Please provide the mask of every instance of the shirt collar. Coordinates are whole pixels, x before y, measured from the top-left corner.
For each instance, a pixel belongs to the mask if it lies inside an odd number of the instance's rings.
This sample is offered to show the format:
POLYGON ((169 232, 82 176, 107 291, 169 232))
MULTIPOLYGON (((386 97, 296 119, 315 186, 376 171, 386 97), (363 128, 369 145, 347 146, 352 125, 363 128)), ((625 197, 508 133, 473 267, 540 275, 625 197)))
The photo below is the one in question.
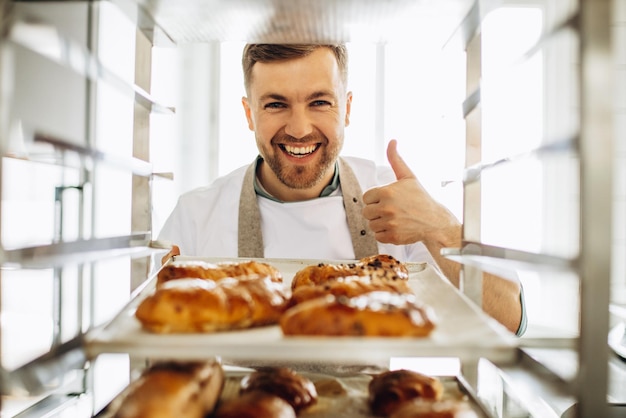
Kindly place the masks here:
MULTIPOLYGON (((337 161, 335 164, 334 173, 333 177, 331 181, 322 191, 319 197, 326 197, 331 195, 335 191, 339 188, 340 184, 339 174, 337 161)), ((265 198, 278 202, 282 202, 282 201, 271 195, 261 184, 258 180, 258 177, 255 175, 253 183, 256 194, 265 198)), ((259 155, 255 162, 255 173, 256 173, 260 163, 264 159, 259 155)))

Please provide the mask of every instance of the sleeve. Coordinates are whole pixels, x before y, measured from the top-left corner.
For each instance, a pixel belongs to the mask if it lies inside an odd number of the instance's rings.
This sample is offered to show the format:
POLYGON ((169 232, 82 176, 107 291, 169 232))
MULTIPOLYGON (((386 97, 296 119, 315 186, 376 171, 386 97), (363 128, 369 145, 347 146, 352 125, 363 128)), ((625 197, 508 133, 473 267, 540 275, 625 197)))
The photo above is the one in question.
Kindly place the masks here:
POLYGON ((522 285, 520 280, 520 292, 521 314, 521 318, 519 327, 516 332, 516 336, 522 336, 526 332, 528 324, 527 312, 526 308, 523 283, 522 285))
POLYGON ((196 229, 193 224, 195 219, 192 215, 193 210, 189 201, 181 197, 178 201, 175 207, 164 224, 158 236, 158 240, 170 243, 176 245, 180 248, 181 255, 191 255, 195 254, 195 233, 196 229))

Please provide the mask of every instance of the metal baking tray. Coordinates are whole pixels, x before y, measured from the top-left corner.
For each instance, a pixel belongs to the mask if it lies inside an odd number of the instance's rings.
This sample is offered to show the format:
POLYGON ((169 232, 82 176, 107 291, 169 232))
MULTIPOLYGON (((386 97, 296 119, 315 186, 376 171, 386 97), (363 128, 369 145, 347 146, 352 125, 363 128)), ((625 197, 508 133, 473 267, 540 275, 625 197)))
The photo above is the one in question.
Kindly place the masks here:
MULTIPOLYGON (((482 357, 499 364, 515 363, 518 339, 496 321, 485 314, 463 295, 431 265, 424 263, 406 263, 409 270, 409 284, 419 299, 432 307, 437 318, 437 328, 427 337, 408 338, 374 337, 305 337, 283 336, 279 326, 269 326, 252 329, 202 334, 156 334, 144 330, 134 316, 137 305, 154 290, 157 273, 153 274, 134 294, 129 303, 109 322, 88 332, 86 336, 86 348, 88 356, 94 357, 102 353, 123 353, 150 358, 201 359, 215 356, 236 364, 243 364, 254 361, 272 363, 311 363, 371 365, 388 364, 390 357, 455 357, 463 361, 473 362, 482 357)), ((281 271, 285 286, 289 287, 294 273, 308 264, 347 262, 343 260, 306 260, 180 257, 176 261, 204 261, 213 263, 231 261, 255 260, 270 263, 281 271)))
MULTIPOLYGON (((318 397, 316 403, 298 413, 298 418, 327 418, 332 417, 375 418, 368 404, 368 385, 374 373, 357 373, 346 375, 339 375, 298 371, 298 373, 312 381, 316 388, 318 397)), ((444 389, 442 400, 452 400, 465 403, 476 413, 476 417, 481 418, 492 417, 481 404, 473 390, 461 377, 446 375, 441 376, 431 375, 437 377, 443 385, 444 389)), ((225 378, 219 402, 225 402, 238 397, 242 378, 255 370, 251 369, 224 366, 225 378)), ((127 386, 123 391, 95 416, 95 418, 112 418, 119 407, 120 401, 129 389, 127 386)))

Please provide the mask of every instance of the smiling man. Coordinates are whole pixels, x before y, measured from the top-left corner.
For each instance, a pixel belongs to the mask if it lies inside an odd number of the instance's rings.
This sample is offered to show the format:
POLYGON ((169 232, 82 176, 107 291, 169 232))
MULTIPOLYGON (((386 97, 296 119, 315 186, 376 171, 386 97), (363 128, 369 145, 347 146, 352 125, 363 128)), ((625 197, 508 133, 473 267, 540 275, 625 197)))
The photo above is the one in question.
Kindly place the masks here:
POLYGON ((288 59, 291 51, 305 53, 310 47, 298 49, 294 46, 285 48, 283 53, 287 58, 269 62, 256 62, 249 45, 244 63, 246 76, 246 91, 248 96, 242 99, 249 127, 255 134, 258 149, 263 160, 257 171, 258 180, 272 196, 284 201, 297 201, 317 198, 333 178, 336 162, 343 145, 344 127, 348 125, 352 95, 347 90, 346 72, 340 69, 336 55, 343 56, 344 51, 334 47, 318 48, 299 59, 288 59))
MULTIPOLYGON (((459 286, 459 265, 440 256, 440 248, 460 246, 461 225, 452 213, 430 196, 398 154, 395 140, 390 142, 387 155, 391 167, 376 166, 373 161, 340 155, 344 141, 345 128, 349 125, 352 95, 347 89, 347 53, 344 45, 249 44, 244 48, 242 61, 246 94, 242 102, 249 128, 254 131, 259 155, 253 163, 218 179, 212 185, 183 194, 158 237, 176 244, 171 254, 218 257, 242 257, 347 260, 378 254, 389 254, 402 261, 429 262, 441 270, 454 285, 459 286)), ((484 282, 484 309, 514 332, 519 328, 521 315, 520 284, 489 276, 484 282)))

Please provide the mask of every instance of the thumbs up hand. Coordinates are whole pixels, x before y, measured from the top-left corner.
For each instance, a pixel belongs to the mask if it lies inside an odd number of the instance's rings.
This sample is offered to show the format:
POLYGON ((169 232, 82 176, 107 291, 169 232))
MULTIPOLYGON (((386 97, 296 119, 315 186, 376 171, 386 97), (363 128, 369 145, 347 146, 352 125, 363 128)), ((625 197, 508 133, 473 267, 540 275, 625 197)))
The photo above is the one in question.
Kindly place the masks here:
POLYGON ((449 244, 457 245, 460 238, 460 223, 450 211, 431 197, 399 154, 397 150, 397 140, 391 140, 388 145, 387 158, 395 174, 397 181, 387 185, 373 188, 364 193, 363 198, 365 205, 362 214, 367 220, 378 241, 383 243, 406 244, 422 241, 429 247, 432 241, 449 244))

